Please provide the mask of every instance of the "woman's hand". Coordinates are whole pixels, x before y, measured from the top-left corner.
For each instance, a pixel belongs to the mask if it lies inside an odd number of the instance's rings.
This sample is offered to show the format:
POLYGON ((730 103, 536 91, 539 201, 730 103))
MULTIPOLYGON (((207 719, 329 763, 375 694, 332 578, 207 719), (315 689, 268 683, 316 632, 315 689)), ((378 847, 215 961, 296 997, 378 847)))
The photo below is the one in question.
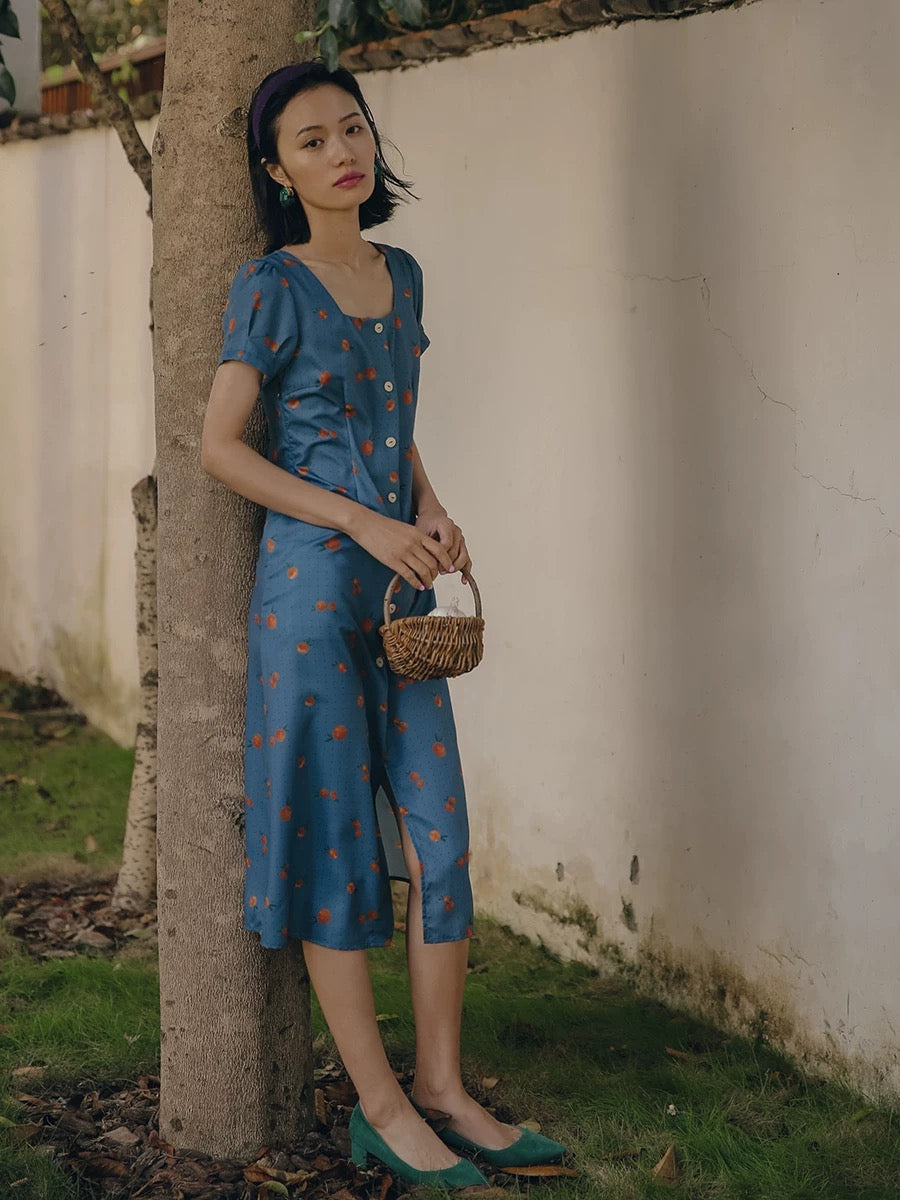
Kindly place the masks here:
POLYGON ((401 575, 410 584, 420 590, 430 588, 439 570, 450 572, 456 569, 448 551, 441 542, 421 529, 402 521, 366 509, 350 534, 354 540, 382 563, 401 575))
MULTIPOLYGON (((469 570, 471 562, 461 530, 449 516, 442 514, 426 514, 417 517, 415 527, 440 543, 448 552, 452 565, 450 573, 469 570)), ((467 582, 464 575, 463 583, 467 582)), ((446 573, 444 569, 440 573, 446 573)))

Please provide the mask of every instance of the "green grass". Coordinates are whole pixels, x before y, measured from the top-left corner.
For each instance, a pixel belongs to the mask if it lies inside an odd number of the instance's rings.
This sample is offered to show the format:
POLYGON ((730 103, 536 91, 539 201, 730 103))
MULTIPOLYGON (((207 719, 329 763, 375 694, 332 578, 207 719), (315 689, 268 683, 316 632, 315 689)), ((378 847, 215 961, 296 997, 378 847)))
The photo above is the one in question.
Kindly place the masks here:
MULTIPOLYGON (((499 1078, 491 1097, 513 1119, 535 1118, 548 1134, 570 1145, 580 1178, 531 1187, 530 1192, 563 1200, 631 1200, 667 1196, 693 1200, 899 1200, 900 1192, 900 1116, 894 1107, 875 1107, 839 1085, 815 1080, 764 1042, 731 1036, 689 1015, 634 994, 628 985, 607 981, 581 964, 561 963, 527 940, 479 915, 463 1009, 463 1065, 468 1079, 499 1078), (649 1170, 674 1141, 682 1180, 673 1188, 654 1183, 649 1170), (689 1061, 673 1059, 665 1047, 688 1051, 689 1061), (633 1150, 631 1158, 604 1157, 633 1150)), ((90 954, 39 963, 22 953, 11 934, 0 934, 0 1117, 24 1120, 9 1091, 129 1079, 158 1067, 158 979, 154 954, 137 945, 111 958, 90 954), (10 1085, 9 1070, 29 1063, 46 1067, 41 1084, 10 1085)), ((11 875, 75 871, 113 869, 124 825, 132 758, 90 727, 38 745, 22 731, 0 743, 0 773, 25 774, 37 783, 2 792, 6 828, 16 840, 3 846, 0 869, 11 875), (87 856, 83 838, 91 833, 101 849, 87 856), (63 817, 67 823, 49 832, 45 823, 63 817)), ((392 948, 369 952, 385 1044, 396 1068, 412 1066, 414 1038, 401 935, 392 948)), ((76 1187, 31 1147, 0 1148, 0 1196, 74 1200, 76 1187), (28 1187, 11 1190, 11 1183, 28 1175, 28 1187)), ((313 997, 313 1027, 328 1040, 323 1017, 313 997)), ((525 1184, 510 1184, 511 1197, 529 1192, 525 1184)))
POLYGON ((6 785, 0 794, 3 816, 3 836, 0 842, 0 873, 21 879, 75 877, 85 874, 84 867, 99 876, 116 871, 121 854, 134 751, 120 747, 95 728, 62 721, 50 723, 23 714, 23 721, 0 720, 0 780, 9 775, 19 776, 19 782, 6 785), (97 850, 87 850, 85 840, 90 835, 96 841, 97 850), (69 732, 58 738, 50 729, 68 728, 69 732))

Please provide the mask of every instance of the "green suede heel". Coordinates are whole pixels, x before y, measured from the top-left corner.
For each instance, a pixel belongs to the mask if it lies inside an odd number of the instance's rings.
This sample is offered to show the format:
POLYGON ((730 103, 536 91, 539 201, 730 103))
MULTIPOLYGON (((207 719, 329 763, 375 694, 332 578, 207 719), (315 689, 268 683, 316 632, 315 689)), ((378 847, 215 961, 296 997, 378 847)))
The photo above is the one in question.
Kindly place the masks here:
POLYGON ((349 1124, 351 1141, 351 1155, 354 1162, 365 1170, 369 1156, 386 1165, 398 1176, 408 1182, 418 1184, 437 1184, 449 1187, 463 1187, 477 1184, 489 1186, 489 1181, 470 1160, 462 1158, 452 1167, 439 1170, 421 1170, 413 1167, 397 1156, 368 1121, 358 1102, 352 1111, 349 1124))
MULTIPOLYGON (((524 1127, 518 1126, 522 1131, 520 1137, 507 1148, 491 1149, 470 1141, 448 1128, 436 1128, 437 1135, 450 1147, 477 1155, 490 1165, 500 1168, 507 1166, 530 1166, 554 1162, 562 1157, 566 1149, 563 1145, 524 1127)), ((418 1113, 428 1120, 427 1112, 410 1097, 410 1101, 418 1113)))

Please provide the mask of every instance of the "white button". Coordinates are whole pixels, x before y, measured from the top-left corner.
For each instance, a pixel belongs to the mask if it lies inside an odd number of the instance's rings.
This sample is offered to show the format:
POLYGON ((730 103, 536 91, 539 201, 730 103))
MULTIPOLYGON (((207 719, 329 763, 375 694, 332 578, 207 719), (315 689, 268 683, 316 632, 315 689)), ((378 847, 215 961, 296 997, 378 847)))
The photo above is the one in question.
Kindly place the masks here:
POLYGON ((397 445, 397 439, 392 436, 385 439, 385 445, 391 448, 397 445))
POLYGON ((384 390, 388 392, 392 391, 394 386, 392 382, 389 380, 384 383, 384 390))
POLYGON ((396 605, 395 603, 391 603, 389 607, 389 611, 392 613, 396 611, 396 605))
POLYGON ((378 333, 382 332, 384 327, 382 323, 380 321, 374 325, 374 332, 378 333))
POLYGON ((384 660, 383 658, 379 656, 376 660, 376 664, 379 668, 384 666, 384 660))
POLYGON ((397 495, 394 491, 389 492, 387 497, 389 501, 393 502, 397 500, 397 495))

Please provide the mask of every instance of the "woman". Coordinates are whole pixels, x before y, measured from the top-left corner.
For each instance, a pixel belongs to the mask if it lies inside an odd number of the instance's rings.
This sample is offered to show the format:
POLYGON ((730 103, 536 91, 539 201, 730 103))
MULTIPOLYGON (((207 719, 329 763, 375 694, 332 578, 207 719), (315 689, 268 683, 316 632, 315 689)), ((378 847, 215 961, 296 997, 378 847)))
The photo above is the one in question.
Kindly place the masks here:
POLYGON ((435 576, 470 568, 464 536, 435 495, 413 440, 420 358, 430 341, 422 325, 422 271, 407 250, 362 239, 360 230, 387 221, 408 184, 393 174, 382 157, 379 134, 353 74, 312 62, 285 67, 263 79, 251 102, 248 123, 249 167, 258 215, 268 237, 267 254, 244 263, 233 280, 223 321, 224 344, 210 395, 202 437, 202 467, 228 487, 266 507, 249 615, 245 753, 246 837, 244 923, 270 949, 299 938, 313 987, 360 1102, 351 1115, 352 1157, 363 1166, 371 1155, 409 1181, 461 1186, 487 1182, 475 1165, 450 1148, 466 1149, 499 1166, 550 1160, 563 1152, 558 1143, 494 1119, 465 1091, 459 1074, 459 1030, 472 915, 466 799, 447 680, 415 682, 392 674, 378 634, 385 593, 395 572, 403 579, 392 592, 395 616, 427 613, 435 604, 435 576), (409 879, 406 940, 416 1031, 416 1074, 408 1099, 387 1061, 376 1022, 366 947, 390 944, 393 924, 387 857, 374 798, 380 787, 388 797, 409 879), (267 459, 241 440, 258 395, 269 423, 267 459), (449 1117, 439 1134, 425 1118, 428 1109, 449 1117))

